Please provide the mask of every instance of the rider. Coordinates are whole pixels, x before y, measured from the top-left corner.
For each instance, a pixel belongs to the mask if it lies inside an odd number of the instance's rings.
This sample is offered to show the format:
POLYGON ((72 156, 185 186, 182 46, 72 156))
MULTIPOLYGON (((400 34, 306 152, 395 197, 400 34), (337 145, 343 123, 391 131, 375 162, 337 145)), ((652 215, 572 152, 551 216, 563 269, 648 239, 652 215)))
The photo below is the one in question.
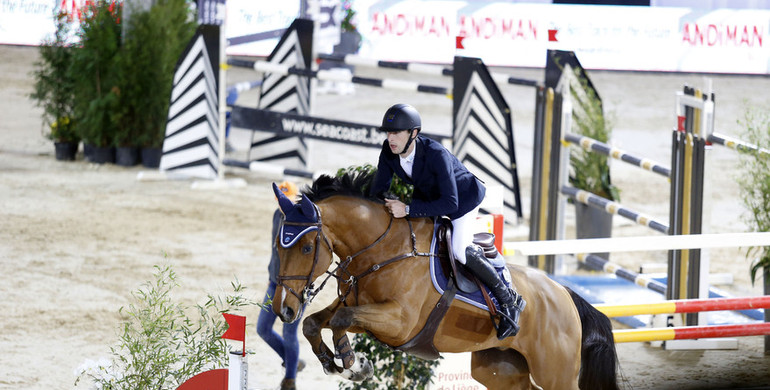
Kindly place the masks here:
POLYGON ((412 200, 409 206, 398 200, 385 199, 387 209, 395 217, 433 217, 448 216, 453 224, 452 248, 456 258, 493 292, 499 304, 501 317, 497 332, 498 340, 515 335, 519 332, 518 318, 526 303, 517 293, 508 288, 485 258, 483 250, 473 243, 474 225, 480 204, 485 194, 485 186, 459 160, 438 142, 419 135, 421 128, 421 118, 416 109, 408 104, 396 104, 389 108, 384 115, 380 130, 388 133, 379 156, 378 169, 369 193, 377 196, 388 190, 394 173, 400 178, 414 187, 412 200))

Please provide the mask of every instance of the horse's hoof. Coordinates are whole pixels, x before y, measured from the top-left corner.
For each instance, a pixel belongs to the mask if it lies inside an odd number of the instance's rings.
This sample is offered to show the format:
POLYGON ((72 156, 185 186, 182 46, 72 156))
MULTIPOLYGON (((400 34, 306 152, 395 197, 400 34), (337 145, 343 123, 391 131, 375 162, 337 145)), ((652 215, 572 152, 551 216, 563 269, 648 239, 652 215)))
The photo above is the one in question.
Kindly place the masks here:
POLYGON ((343 372, 343 376, 352 381, 360 382, 371 379, 373 376, 373 367, 370 361, 364 357, 357 357, 355 362, 353 366, 349 369, 343 372))

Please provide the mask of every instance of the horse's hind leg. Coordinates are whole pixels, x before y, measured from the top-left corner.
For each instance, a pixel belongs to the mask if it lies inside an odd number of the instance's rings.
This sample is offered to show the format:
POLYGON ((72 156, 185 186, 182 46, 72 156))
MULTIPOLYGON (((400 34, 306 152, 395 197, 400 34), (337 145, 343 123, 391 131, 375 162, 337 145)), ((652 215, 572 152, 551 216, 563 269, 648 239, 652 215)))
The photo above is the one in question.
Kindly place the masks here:
POLYGON ((519 352, 512 349, 502 350, 494 348, 473 352, 471 359, 471 373, 473 378, 491 390, 506 389, 518 389, 523 390, 532 388, 529 374, 529 369, 526 360, 519 352))

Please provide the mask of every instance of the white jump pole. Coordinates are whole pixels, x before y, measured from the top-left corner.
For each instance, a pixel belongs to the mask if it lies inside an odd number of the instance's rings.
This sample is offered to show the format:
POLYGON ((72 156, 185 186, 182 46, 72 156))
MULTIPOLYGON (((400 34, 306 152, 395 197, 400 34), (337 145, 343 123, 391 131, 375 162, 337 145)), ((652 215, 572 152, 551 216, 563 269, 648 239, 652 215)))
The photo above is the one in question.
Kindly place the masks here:
POLYGON ((520 254, 525 256, 609 252, 648 251, 705 248, 770 246, 770 232, 752 232, 744 233, 701 234, 685 235, 627 237, 586 239, 538 241, 504 242, 504 255, 520 254))

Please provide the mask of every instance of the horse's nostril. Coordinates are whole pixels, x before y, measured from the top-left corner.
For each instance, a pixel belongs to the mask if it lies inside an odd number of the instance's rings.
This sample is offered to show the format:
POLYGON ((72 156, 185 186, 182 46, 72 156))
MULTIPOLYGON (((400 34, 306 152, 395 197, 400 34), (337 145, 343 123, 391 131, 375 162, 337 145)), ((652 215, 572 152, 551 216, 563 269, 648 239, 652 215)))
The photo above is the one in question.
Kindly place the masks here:
POLYGON ((289 307, 284 307, 282 311, 282 316, 285 321, 288 321, 293 320, 294 316, 294 310, 289 307))

